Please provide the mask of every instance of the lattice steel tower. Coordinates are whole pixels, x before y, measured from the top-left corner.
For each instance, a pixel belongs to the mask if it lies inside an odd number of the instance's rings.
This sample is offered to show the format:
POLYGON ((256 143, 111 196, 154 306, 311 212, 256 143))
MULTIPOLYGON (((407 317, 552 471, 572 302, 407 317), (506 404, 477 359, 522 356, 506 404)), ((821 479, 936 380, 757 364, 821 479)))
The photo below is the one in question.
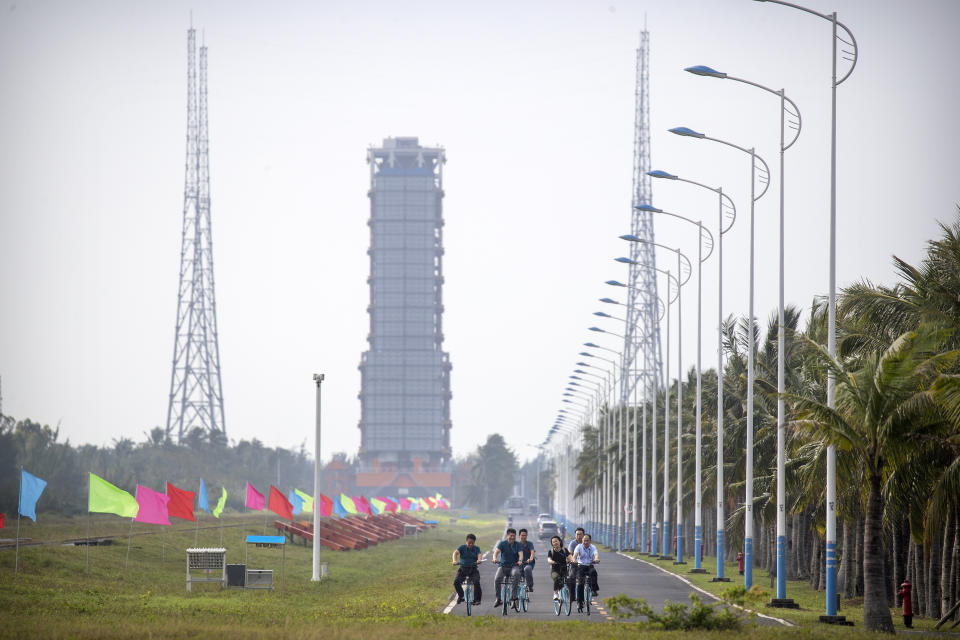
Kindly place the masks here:
MULTIPOLYGON (((621 387, 621 401, 626 404, 635 385, 642 379, 647 380, 647 389, 655 389, 660 380, 662 362, 658 315, 658 300, 655 246, 640 242, 630 242, 630 258, 635 263, 630 265, 627 313, 623 354, 625 371, 629 371, 634 375, 624 376, 621 387)), ((652 190, 651 179, 647 172, 651 170, 650 153, 649 88, 649 33, 644 29, 640 35, 640 45, 637 51, 635 97, 635 115, 631 235, 654 242, 653 213, 635 209, 640 204, 652 205, 652 190)))
POLYGON ((207 111, 207 46, 201 45, 199 52, 199 87, 198 83, 195 29, 188 29, 186 166, 181 250, 175 338, 166 431, 169 437, 175 432, 179 442, 194 428, 202 428, 210 437, 219 432, 219 437, 225 437, 225 427, 216 313, 210 205, 208 120, 207 111))

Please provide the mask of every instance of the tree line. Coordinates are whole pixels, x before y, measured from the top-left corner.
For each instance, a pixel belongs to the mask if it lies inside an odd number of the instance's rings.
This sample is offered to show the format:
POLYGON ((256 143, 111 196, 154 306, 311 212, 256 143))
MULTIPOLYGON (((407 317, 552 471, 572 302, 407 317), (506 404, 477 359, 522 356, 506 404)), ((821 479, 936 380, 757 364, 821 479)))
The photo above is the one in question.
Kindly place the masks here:
MULTIPOLYGON (((866 628, 893 632, 889 607, 894 606, 899 583, 911 580, 914 612, 931 618, 945 615, 960 598, 960 217, 951 225, 941 225, 941 236, 929 242, 919 267, 893 257, 899 281, 891 287, 862 280, 843 290, 837 300, 837 357, 827 353, 827 304, 820 298, 811 304, 802 327, 800 308, 788 307, 785 312, 785 361, 787 529, 788 579, 807 579, 814 588, 825 589, 825 494, 827 446, 835 445, 837 453, 838 590, 848 598, 863 596, 866 628), (826 402, 827 377, 834 376, 836 401, 833 409, 826 402)), ((742 545, 746 473, 744 451, 746 446, 747 354, 752 340, 756 348, 754 398, 754 533, 756 566, 776 571, 777 312, 765 324, 731 316, 723 323, 724 375, 724 486, 719 489, 726 508, 726 560, 731 562, 742 545)), ((716 554, 715 511, 708 506, 716 503, 716 443, 717 372, 713 369, 702 372, 702 459, 704 554, 716 554)), ((578 465, 578 493, 589 492, 598 480, 598 441, 595 427, 585 429, 578 465)), ((696 371, 689 370, 682 389, 684 434, 680 443, 685 461, 695 456, 696 371)), ((693 522, 694 464, 685 464, 682 488, 685 522, 693 522)), ((643 409, 608 407, 611 419, 623 423, 625 437, 643 409)), ((659 421, 664 416, 662 388, 657 396, 659 421)), ((671 473, 671 493, 676 496, 676 480, 671 473)), ((676 398, 676 381, 671 381, 671 398, 676 398)), ((618 460, 619 470, 626 471, 626 459, 618 460)), ((608 453, 617 460, 616 445, 608 453)))

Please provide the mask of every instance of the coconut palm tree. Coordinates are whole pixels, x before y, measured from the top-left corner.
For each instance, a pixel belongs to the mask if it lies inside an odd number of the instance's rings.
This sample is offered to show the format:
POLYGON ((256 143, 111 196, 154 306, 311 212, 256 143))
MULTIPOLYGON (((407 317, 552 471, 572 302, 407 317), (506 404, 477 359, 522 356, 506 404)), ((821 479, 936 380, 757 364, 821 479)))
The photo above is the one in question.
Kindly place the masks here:
POLYGON ((940 437, 952 430, 952 418, 960 415, 960 404, 954 405, 960 395, 960 379, 942 374, 958 364, 960 351, 941 352, 942 345, 950 336, 949 331, 925 325, 915 330, 904 333, 881 353, 870 352, 858 359, 841 361, 831 357, 821 345, 808 339, 808 347, 837 380, 835 409, 807 396, 787 394, 799 412, 793 426, 837 447, 863 469, 867 489, 863 549, 864 601, 864 625, 869 630, 893 632, 884 581, 882 526, 884 510, 883 486, 898 461, 905 460, 931 438, 940 437))

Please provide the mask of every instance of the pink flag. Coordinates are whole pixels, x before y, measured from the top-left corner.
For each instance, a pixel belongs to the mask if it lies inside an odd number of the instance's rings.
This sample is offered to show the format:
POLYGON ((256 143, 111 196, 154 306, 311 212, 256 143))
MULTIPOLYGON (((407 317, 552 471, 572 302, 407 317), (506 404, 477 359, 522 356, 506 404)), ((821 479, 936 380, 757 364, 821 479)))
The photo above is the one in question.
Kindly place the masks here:
POLYGON ((168 503, 170 499, 167 495, 158 492, 138 484, 136 492, 136 500, 139 506, 139 511, 134 521, 138 522, 171 526, 168 514, 168 503))
POLYGON ((246 494, 245 507, 255 510, 264 510, 266 503, 264 495, 260 493, 248 482, 246 486, 246 494))

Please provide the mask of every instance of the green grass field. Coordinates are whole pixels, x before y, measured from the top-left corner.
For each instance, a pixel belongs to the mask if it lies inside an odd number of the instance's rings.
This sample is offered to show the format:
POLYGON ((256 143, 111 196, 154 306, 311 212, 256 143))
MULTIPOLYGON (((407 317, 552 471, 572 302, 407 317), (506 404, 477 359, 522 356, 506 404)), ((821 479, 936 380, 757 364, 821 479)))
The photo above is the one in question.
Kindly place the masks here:
MULTIPOLYGON (((128 520, 102 515, 91 520, 92 536, 117 535, 114 545, 90 548, 90 571, 85 570, 87 548, 57 544, 21 547, 19 575, 14 574, 14 550, 0 552, 0 638, 111 638, 144 637, 279 638, 360 638, 382 640, 415 636, 423 638, 513 638, 518 636, 564 638, 633 638, 639 633, 636 625, 575 621, 542 622, 488 615, 466 618, 441 614, 452 592, 453 569, 449 557, 468 531, 476 533, 483 549, 488 550, 503 530, 503 516, 471 513, 466 521, 456 512, 429 514, 442 523, 422 536, 389 542, 359 551, 322 553, 321 561, 328 563, 329 576, 320 583, 312 583, 311 547, 287 545, 283 591, 247 591, 197 584, 191 594, 185 592, 185 549, 194 546, 195 531, 188 523, 178 524, 161 537, 156 526, 136 524, 126 570, 128 520)), ((862 631, 811 625, 793 630, 748 627, 738 632, 657 632, 656 637, 755 639, 773 635, 801 638, 868 637, 862 631)), ((43 541, 61 541, 86 535, 87 519, 41 517, 41 523, 22 522, 21 536, 43 541)), ((263 534, 264 516, 226 517, 222 534, 228 563, 243 562, 242 524, 248 533, 263 534)), ((281 553, 273 550, 250 549, 249 566, 279 570, 281 553)), ((203 519, 197 546, 220 547, 221 531, 212 518, 203 519)), ((13 537, 16 523, 8 522, 0 537, 13 537)))

